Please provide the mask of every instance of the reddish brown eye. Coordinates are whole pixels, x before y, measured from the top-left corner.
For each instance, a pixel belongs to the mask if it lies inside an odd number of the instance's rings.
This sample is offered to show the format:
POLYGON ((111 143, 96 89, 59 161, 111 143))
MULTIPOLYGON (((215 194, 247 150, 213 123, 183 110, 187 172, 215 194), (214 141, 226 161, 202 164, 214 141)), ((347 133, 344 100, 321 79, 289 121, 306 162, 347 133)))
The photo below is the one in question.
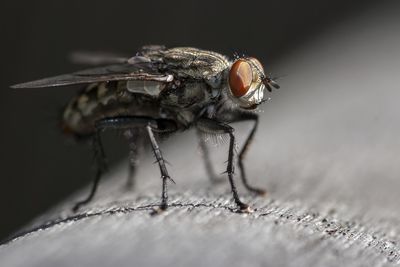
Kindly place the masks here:
POLYGON ((229 83, 230 89, 232 93, 235 97, 240 97, 246 94, 248 91, 251 85, 253 78, 252 68, 251 67, 249 63, 243 60, 237 60, 232 66, 229 73, 229 83))

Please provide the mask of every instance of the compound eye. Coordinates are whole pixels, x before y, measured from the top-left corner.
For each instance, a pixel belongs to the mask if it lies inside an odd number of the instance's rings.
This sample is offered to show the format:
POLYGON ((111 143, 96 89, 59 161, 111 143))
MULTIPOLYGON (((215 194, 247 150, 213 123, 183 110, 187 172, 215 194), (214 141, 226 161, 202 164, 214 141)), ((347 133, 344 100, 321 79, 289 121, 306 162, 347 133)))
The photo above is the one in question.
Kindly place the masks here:
POLYGON ((255 58, 249 58, 249 60, 253 62, 257 67, 259 70, 263 72, 263 68, 264 70, 263 66, 259 60, 255 58))
POLYGON ((253 74, 252 69, 249 63, 244 60, 236 60, 238 61, 234 62, 230 70, 229 75, 229 83, 230 89, 232 93, 235 97, 241 97, 245 95, 248 91, 252 83, 253 79, 253 74))

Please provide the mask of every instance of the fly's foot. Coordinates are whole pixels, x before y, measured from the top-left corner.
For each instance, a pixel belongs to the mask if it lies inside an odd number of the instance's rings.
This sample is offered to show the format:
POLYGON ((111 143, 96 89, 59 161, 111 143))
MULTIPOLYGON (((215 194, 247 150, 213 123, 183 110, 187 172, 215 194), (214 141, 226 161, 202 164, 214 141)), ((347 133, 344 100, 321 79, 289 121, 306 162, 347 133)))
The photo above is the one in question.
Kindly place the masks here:
POLYGON ((72 212, 75 213, 79 210, 84 203, 80 202, 77 202, 72 208, 72 212))
POLYGON ((72 209, 73 212, 75 213, 83 206, 89 203, 90 203, 93 198, 93 194, 94 196, 93 190, 91 193, 86 199, 76 202, 72 209))
POLYGON ((153 208, 153 209, 150 214, 151 215, 153 216, 161 214, 165 211, 166 211, 167 208, 167 204, 161 204, 160 206, 153 208))
POLYGON ((236 203, 239 209, 238 210, 239 213, 252 213, 254 210, 248 205, 244 203, 240 202, 238 203, 236 203))

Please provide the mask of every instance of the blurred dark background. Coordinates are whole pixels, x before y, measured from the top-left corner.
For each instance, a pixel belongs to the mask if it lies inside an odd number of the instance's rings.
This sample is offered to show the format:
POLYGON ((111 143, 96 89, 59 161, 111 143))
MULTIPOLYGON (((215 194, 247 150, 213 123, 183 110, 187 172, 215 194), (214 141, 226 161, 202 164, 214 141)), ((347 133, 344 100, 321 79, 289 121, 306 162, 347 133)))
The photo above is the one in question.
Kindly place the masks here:
MULTIPOLYGON (((66 88, 30 90, 11 90, 8 85, 77 70, 82 66, 75 66, 68 61, 68 54, 75 50, 114 51, 133 55, 138 47, 145 44, 164 44, 168 46, 193 46, 213 50, 230 55, 237 52, 255 55, 267 65, 275 63, 311 42, 314 37, 324 32, 326 28, 371 7, 369 1, 319 1, 315 0, 303 1, 288 0, 284 1, 134 1, 49 1, 16 1, 4 0, 1 4, 2 45, 0 106, 1 112, 0 160, 1 164, 0 183, 0 239, 12 233, 33 218, 87 183, 91 180, 91 150, 86 146, 78 146, 66 140, 60 133, 57 120, 61 109, 78 88, 66 88)), ((112 140, 107 140, 107 150, 114 162, 126 155, 126 148, 118 140, 114 146, 112 140)))

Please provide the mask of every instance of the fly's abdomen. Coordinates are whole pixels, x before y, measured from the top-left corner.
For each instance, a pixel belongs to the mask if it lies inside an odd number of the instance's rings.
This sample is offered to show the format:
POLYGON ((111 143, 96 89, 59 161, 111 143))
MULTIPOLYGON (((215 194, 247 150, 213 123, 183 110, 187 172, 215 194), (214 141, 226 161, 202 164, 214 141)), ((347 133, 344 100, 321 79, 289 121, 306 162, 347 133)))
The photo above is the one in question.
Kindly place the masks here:
POLYGON ((126 82, 105 82, 101 83, 91 84, 83 90, 74 98, 70 101, 64 110, 62 116, 62 126, 64 133, 71 134, 78 136, 87 136, 93 134, 95 127, 95 122, 101 119, 119 116, 143 116, 156 117, 159 113, 155 99, 151 97, 139 94, 129 92, 126 88, 126 82))

